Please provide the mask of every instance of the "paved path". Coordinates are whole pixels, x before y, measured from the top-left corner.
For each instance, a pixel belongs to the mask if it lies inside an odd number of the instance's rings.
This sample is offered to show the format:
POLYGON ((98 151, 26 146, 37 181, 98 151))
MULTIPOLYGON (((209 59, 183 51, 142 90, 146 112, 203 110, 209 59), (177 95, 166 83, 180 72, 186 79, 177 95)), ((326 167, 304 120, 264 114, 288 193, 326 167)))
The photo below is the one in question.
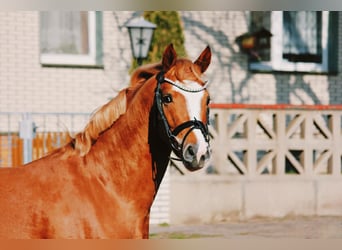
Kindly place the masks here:
POLYGON ((296 218, 274 219, 255 219, 247 221, 237 221, 214 224, 188 225, 174 225, 166 226, 150 225, 150 232, 151 238, 157 239, 174 238, 218 238, 241 239, 247 238, 251 239, 262 238, 286 238, 309 239, 342 239, 342 217, 294 217, 296 218))

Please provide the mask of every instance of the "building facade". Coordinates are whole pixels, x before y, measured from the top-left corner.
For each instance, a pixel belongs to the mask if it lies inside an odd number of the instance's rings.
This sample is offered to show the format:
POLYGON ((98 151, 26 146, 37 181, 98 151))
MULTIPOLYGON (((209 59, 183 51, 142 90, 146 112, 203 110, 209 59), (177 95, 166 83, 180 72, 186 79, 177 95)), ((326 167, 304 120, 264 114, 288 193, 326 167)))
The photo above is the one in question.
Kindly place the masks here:
MULTIPOLYGON (((46 112, 91 112, 116 95, 117 91, 127 86, 129 78, 128 71, 130 67, 132 58, 128 34, 125 24, 131 19, 142 14, 139 12, 127 11, 101 12, 101 30, 102 34, 101 45, 101 67, 91 67, 67 66, 50 64, 44 65, 41 58, 42 54, 40 36, 42 28, 40 24, 40 12, 36 11, 0 12, 0 111, 46 112)), ((210 92, 212 96, 212 102, 218 103, 299 104, 342 104, 341 71, 341 49, 333 50, 337 59, 334 63, 337 71, 332 74, 314 74, 310 71, 302 73, 286 72, 259 72, 251 71, 248 56, 240 50, 238 45, 235 41, 238 36, 249 31, 251 20, 251 12, 245 11, 180 11, 185 37, 185 46, 190 58, 194 58, 208 44, 212 49, 213 55, 212 62, 207 73, 207 77, 210 82, 210 92)), ((341 19, 337 18, 333 24, 338 32, 333 35, 341 42, 341 19)))

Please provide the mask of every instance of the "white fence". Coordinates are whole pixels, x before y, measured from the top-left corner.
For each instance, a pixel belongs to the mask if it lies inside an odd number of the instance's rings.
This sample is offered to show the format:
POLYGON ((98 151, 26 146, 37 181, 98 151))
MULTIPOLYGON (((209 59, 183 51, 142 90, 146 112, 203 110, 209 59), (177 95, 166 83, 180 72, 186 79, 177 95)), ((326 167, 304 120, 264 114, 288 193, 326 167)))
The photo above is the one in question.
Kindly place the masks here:
POLYGON ((328 106, 251 105, 225 105, 212 104, 211 109, 211 125, 210 130, 213 137, 211 142, 213 152, 211 166, 200 173, 190 173, 183 176, 173 175, 171 179, 170 218, 170 223, 204 223, 217 222, 234 219, 248 219, 256 216, 281 217, 292 215, 310 216, 315 215, 335 215, 342 216, 342 105, 328 106))
POLYGON ((342 106, 301 106, 273 105, 218 105, 214 105, 211 111, 213 118, 213 139, 214 160, 213 164, 217 172, 224 174, 237 174, 252 178, 267 175, 275 175, 279 176, 290 175, 297 175, 311 177, 320 175, 341 176, 342 164, 341 160, 342 152, 342 106))

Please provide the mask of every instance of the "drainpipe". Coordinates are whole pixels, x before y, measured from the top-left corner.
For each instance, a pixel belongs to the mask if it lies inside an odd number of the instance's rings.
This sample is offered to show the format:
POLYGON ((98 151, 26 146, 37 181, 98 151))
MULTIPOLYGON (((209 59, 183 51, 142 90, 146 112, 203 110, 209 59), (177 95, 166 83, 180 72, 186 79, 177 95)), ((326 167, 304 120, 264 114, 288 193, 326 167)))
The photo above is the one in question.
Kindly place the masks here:
POLYGON ((24 145, 23 152, 23 162, 24 164, 28 163, 32 161, 33 149, 33 147, 32 142, 36 135, 36 128, 35 124, 32 119, 32 117, 30 113, 24 113, 23 118, 20 122, 19 127, 19 137, 24 140, 23 141, 23 147, 24 145))

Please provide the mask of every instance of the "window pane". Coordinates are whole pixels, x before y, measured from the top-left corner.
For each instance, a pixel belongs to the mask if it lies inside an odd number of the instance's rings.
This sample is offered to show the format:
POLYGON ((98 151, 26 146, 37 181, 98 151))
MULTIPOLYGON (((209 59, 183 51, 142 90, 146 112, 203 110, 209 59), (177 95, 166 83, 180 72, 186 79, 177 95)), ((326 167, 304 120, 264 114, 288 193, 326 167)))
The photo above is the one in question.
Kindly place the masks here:
POLYGON ((41 32, 41 53, 64 54, 89 54, 88 20, 88 12, 66 11, 48 11, 46 12, 41 12, 40 24, 41 32))
POLYGON ((293 62, 315 62, 320 63, 322 60, 322 48, 321 39, 322 19, 321 12, 311 11, 284 11, 283 16, 283 58, 293 62))

